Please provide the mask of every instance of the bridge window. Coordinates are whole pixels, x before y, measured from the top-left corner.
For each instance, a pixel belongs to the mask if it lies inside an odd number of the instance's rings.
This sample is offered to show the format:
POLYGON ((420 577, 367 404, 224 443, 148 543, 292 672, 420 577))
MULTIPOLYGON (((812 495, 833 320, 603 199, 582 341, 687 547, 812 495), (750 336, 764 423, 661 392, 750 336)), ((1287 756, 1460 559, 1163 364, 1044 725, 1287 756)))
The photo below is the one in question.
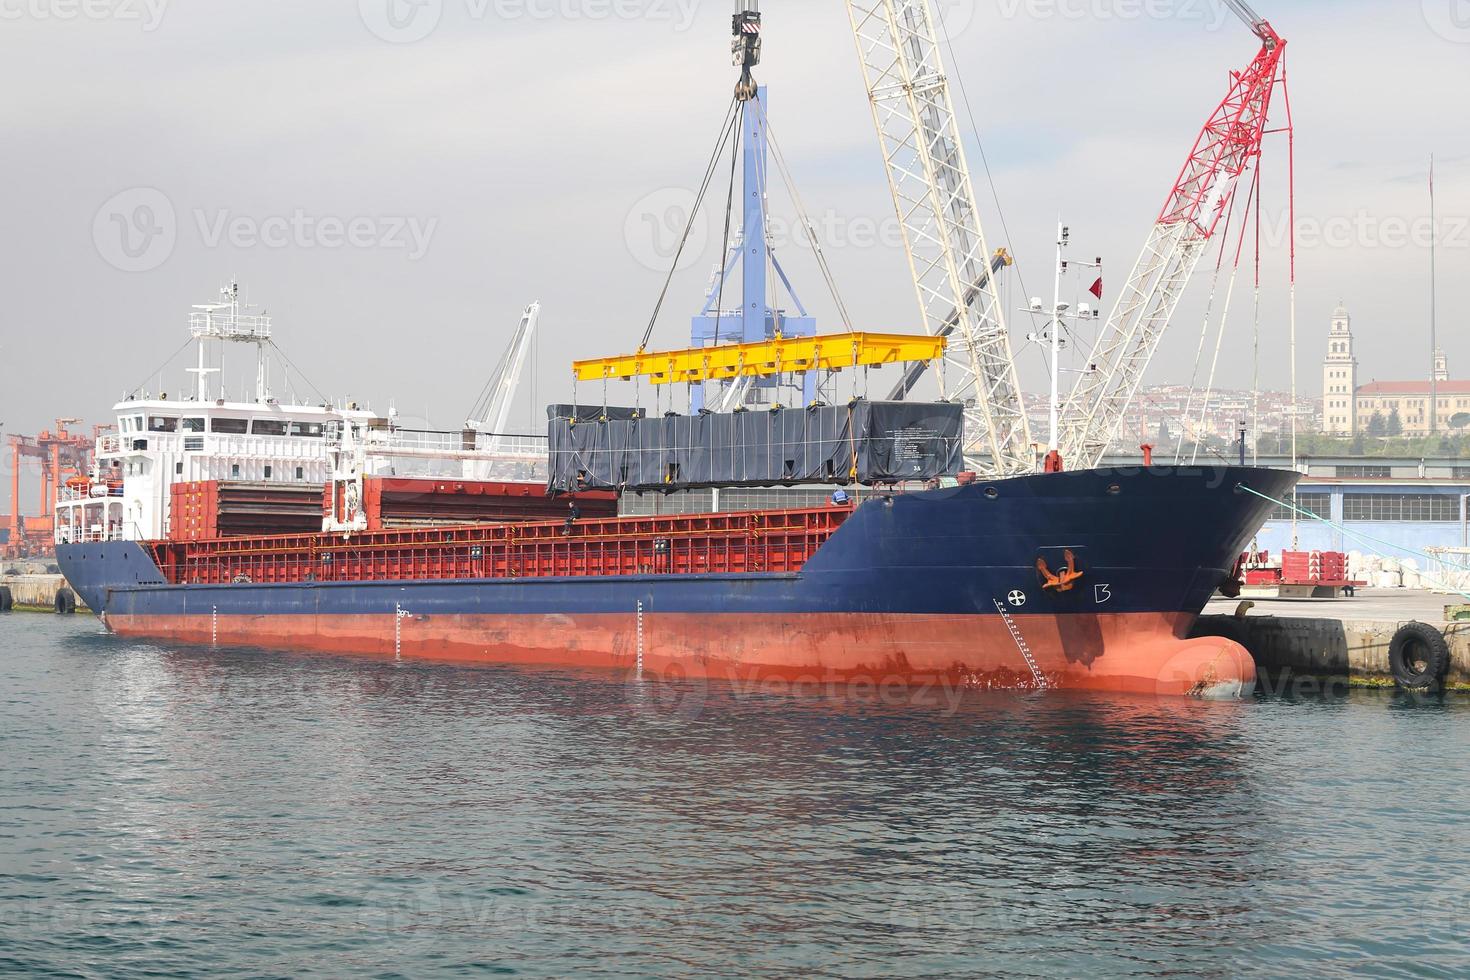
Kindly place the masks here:
POLYGON ((211 426, 215 433, 224 434, 245 434, 248 429, 248 421, 244 419, 215 417, 211 426))
POLYGON ((271 435, 278 436, 286 434, 287 424, 284 420, 270 419, 255 419, 251 426, 251 433, 258 435, 271 435))
POLYGON ((173 432, 177 430, 178 422, 178 417, 151 416, 148 420, 148 430, 154 432, 173 432))
POLYGON ((316 422, 303 422, 297 421, 290 424, 290 435, 295 436, 318 438, 322 437, 323 433, 323 424, 316 422))
POLYGON ((187 432, 202 433, 206 431, 206 425, 204 417, 185 417, 182 421, 182 431, 187 432))

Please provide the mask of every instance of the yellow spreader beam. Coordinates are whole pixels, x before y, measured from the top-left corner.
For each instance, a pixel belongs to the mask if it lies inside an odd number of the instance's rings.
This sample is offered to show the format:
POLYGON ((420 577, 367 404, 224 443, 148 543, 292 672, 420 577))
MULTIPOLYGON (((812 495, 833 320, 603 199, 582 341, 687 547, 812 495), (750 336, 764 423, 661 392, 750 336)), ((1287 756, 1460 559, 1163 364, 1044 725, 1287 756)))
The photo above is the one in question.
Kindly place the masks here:
POLYGON ((857 332, 809 337, 778 338, 760 342, 634 354, 575 361, 572 368, 577 381, 647 379, 651 384, 688 383, 816 370, 838 371, 844 368, 935 360, 944 353, 946 338, 923 335, 857 332))

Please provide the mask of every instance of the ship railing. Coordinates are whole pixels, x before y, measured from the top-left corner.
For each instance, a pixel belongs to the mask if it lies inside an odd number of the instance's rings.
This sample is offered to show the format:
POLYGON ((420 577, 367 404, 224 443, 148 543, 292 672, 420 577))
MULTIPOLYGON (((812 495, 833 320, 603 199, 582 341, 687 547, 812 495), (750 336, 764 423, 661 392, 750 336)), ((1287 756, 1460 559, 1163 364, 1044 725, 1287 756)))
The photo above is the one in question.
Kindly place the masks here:
POLYGON ((55 531, 54 539, 57 544, 70 544, 133 540, 142 540, 140 529, 135 522, 112 521, 104 523, 71 525, 67 524, 58 524, 55 531))
POLYGON ((129 433, 124 443, 119 436, 106 436, 98 441, 98 452, 105 455, 119 454, 135 444, 142 444, 151 453, 186 453, 191 456, 236 457, 245 461, 314 461, 324 459, 323 439, 295 436, 247 435, 220 433, 164 433, 150 432, 129 433))
POLYGON ((123 487, 99 483, 95 483, 86 488, 67 486, 62 486, 57 489, 57 503, 61 505, 73 505, 119 497, 123 497, 123 487))
POLYGON ((191 335, 195 337, 241 340, 267 340, 271 335, 271 319, 269 315, 249 315, 217 310, 193 312, 189 320, 191 335))
MULTIPOLYGON (((537 435, 489 433, 475 430, 456 431, 392 429, 370 431, 362 441, 363 448, 370 455, 389 455, 431 452, 457 456, 469 453, 521 458, 546 457, 548 437, 537 435)), ((328 441, 335 448, 341 445, 341 437, 328 441)))
MULTIPOLYGON (((547 438, 542 436, 487 433, 470 430, 453 432, 426 430, 393 429, 372 431, 355 447, 367 462, 366 473, 382 476, 384 461, 391 462, 391 473, 400 476, 529 482, 543 482, 548 479, 547 438)), ((341 439, 328 441, 331 448, 341 449, 341 439)))

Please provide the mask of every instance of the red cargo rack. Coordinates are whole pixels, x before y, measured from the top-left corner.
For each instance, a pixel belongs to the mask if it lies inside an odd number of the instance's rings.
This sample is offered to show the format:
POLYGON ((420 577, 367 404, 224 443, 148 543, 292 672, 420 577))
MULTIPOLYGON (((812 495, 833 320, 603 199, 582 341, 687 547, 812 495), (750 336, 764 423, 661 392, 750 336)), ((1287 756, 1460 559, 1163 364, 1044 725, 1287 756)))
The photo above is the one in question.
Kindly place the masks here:
MULTIPOLYGON (((545 484, 402 477, 365 477, 362 482, 362 508, 369 530, 484 523, 546 521, 566 517, 569 499, 575 500, 583 518, 617 516, 617 494, 611 491, 585 491, 559 497, 547 495, 545 484)), ((323 505, 327 514, 333 513, 331 493, 343 494, 342 485, 327 485, 323 505)), ((337 513, 345 511, 340 500, 337 513)))
POLYGON ((782 572, 797 572, 853 511, 850 505, 798 510, 581 519, 568 530, 565 521, 497 524, 374 531, 354 535, 318 534, 157 542, 153 553, 168 582, 175 584, 280 583, 312 581, 386 581, 485 578, 519 579, 568 576, 657 575, 782 572))
POLYGON ((176 541, 265 534, 310 533, 321 529, 320 499, 322 491, 320 484, 306 484, 230 481, 197 481, 173 484, 170 488, 169 538, 176 541))

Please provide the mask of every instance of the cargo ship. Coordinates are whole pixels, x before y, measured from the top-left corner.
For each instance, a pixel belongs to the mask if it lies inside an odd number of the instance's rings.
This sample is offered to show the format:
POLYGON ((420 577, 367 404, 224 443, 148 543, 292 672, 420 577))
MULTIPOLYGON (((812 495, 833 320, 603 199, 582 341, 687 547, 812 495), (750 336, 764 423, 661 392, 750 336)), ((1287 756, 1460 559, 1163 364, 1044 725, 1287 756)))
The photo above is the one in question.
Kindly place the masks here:
MULTIPOLYGON (((1231 698, 1251 690, 1256 672, 1249 652, 1228 638, 1189 636, 1208 598, 1230 578, 1238 557, 1297 474, 1242 466, 1094 468, 1065 472, 1054 441, 1045 456, 1029 440, 1008 345, 977 337, 971 312, 1007 259, 964 231, 963 282, 954 309, 926 334, 819 333, 792 292, 793 316, 773 304, 769 269, 792 291, 765 234, 765 91, 751 80, 761 29, 754 0, 740 0, 732 43, 742 74, 721 146, 746 157, 745 212, 685 349, 576 362, 573 377, 602 381, 601 400, 550 407, 545 436, 510 436, 468 424, 462 433, 413 432, 356 405, 290 405, 272 399, 262 362, 254 397, 233 402, 211 388, 205 344, 254 343, 263 357, 270 323, 241 309, 237 288, 190 318, 200 349, 195 392, 184 402, 144 394, 117 405, 118 433, 99 443, 93 483, 58 503, 57 557, 70 583, 113 633, 181 642, 485 663, 585 668, 647 676, 820 686, 1081 689, 1231 698), (631 500, 750 488, 807 488, 804 500, 659 514, 632 513, 631 500), (686 411, 608 405, 607 382, 642 379, 659 390, 691 386, 686 411), (968 398, 911 399, 914 382, 946 360, 983 372, 968 398), (887 400, 857 392, 857 377, 897 367, 902 381, 887 400), (742 263, 740 308, 720 309, 726 279, 742 263), (976 472, 986 447, 1007 463, 976 472), (849 399, 833 397, 836 378, 854 379, 849 399)), ((951 217, 961 211, 958 183, 946 190, 951 217)))
POLYGON ((1259 469, 1155 470, 1100 469, 870 496, 860 502, 790 510, 579 519, 568 534, 563 520, 371 531, 351 536, 317 534, 174 541, 85 540, 57 545, 67 579, 114 633, 189 642, 496 663, 605 668, 666 676, 826 685, 942 685, 966 688, 1073 688, 1183 695, 1238 697, 1255 683, 1250 653, 1227 638, 1184 638, 1270 507, 1242 486, 1279 498, 1294 484, 1293 474, 1259 469))
MULTIPOLYGON (((58 558, 71 585, 114 633, 184 642, 492 663, 551 665, 737 681, 990 688, 1068 688, 1227 696, 1249 689, 1255 672, 1249 653, 1226 638, 1187 638, 1197 616, 1266 515, 1267 501, 1290 491, 1295 474, 1247 467, 1099 469, 988 480, 964 472, 954 406, 879 402, 640 420, 635 412, 555 406, 548 425, 566 436, 530 447, 475 449, 473 433, 447 433, 438 452, 364 408, 281 404, 263 387, 243 401, 211 396, 203 384, 189 399, 143 395, 117 404, 118 431, 99 440, 95 482, 59 501, 58 558), (740 473, 685 474, 703 483, 722 475, 730 485, 806 484, 830 471, 833 456, 864 471, 818 506, 666 515, 620 515, 606 468, 649 492, 711 441, 709 426, 773 429, 777 453, 756 453, 757 436, 741 436, 740 473), (643 447, 648 474, 628 474, 628 454, 600 463, 599 441, 637 443, 615 429, 622 425, 688 429, 682 446, 643 447), (496 480, 486 463, 528 465, 539 451, 543 482, 496 480), (370 461, 396 455, 459 469, 414 477, 370 461), (787 446, 816 447, 795 464, 787 446), (915 412, 925 420, 924 438, 915 437, 915 412), (851 424, 865 411, 879 423, 851 424), (885 423, 883 407, 905 413, 885 423)), ((198 342, 257 341, 269 324, 232 310, 192 320, 198 342)))

